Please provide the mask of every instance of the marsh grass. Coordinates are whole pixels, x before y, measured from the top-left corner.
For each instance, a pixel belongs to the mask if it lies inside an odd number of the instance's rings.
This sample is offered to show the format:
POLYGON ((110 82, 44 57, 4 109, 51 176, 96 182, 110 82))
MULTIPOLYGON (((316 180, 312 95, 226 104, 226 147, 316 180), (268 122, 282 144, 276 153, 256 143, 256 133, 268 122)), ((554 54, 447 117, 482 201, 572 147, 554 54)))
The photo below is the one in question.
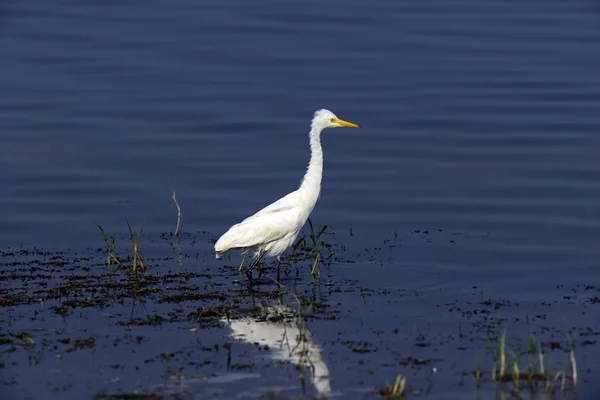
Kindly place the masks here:
POLYGON ((126 218, 127 225, 129 230, 130 240, 132 248, 132 256, 133 260, 132 265, 132 269, 134 273, 137 273, 138 264, 143 274, 146 270, 146 265, 144 260, 140 252, 140 248, 143 231, 143 226, 141 223, 135 235, 128 220, 126 218))
POLYGON ((248 250, 245 250, 242 252, 243 256, 241 262, 239 266, 238 272, 241 273, 243 269, 246 257, 248 253, 248 250))
MULTIPOLYGON (((577 365, 572 341, 568 338, 569 355, 568 360, 560 370, 553 371, 544 353, 543 345, 538 343, 532 333, 529 338, 526 349, 512 349, 507 346, 506 335, 507 331, 505 326, 498 338, 494 351, 494 361, 491 373, 491 379, 502 384, 511 383, 513 391, 519 391, 526 388, 533 392, 543 391, 548 392, 554 392, 559 391, 563 393, 570 389, 577 389, 577 365), (523 358, 527 359, 526 365, 521 362, 523 358), (506 353, 510 353, 510 360, 506 353)), ((473 374, 478 386, 482 375, 479 365, 473 374)))
MULTIPOLYGON (((509 346, 507 338, 507 328, 503 327, 502 331, 491 341, 493 350, 493 364, 489 380, 498 384, 497 389, 501 394, 501 398, 522 398, 521 391, 528 390, 534 399, 541 394, 566 396, 567 394, 577 390, 578 374, 573 342, 570 337, 566 337, 568 353, 567 360, 562 364, 562 368, 553 368, 544 352, 545 345, 537 341, 535 336, 531 333, 525 346, 509 346)), ((393 385, 388 383, 384 389, 378 390, 379 396, 389 399, 402 399, 423 393, 418 390, 408 390, 405 376, 398 375, 393 385)), ((482 369, 478 363, 471 374, 475 380, 479 389, 487 375, 482 369)))
MULTIPOLYGON (((320 238, 324 235, 329 228, 329 225, 325 225, 320 227, 318 231, 315 231, 312 221, 309 218, 310 233, 310 237, 312 244, 312 251, 311 253, 314 260, 311 270, 311 274, 315 275, 315 269, 317 266, 319 267, 318 272, 320 276, 320 267, 323 251, 332 247, 320 238)), ((334 255, 330 250, 330 256, 334 255)))
POLYGON ((101 225, 97 223, 94 224, 99 228, 102 237, 105 243, 107 255, 107 266, 109 269, 114 266, 121 266, 121 262, 119 260, 116 255, 116 239, 115 235, 108 235, 101 225))
MULTIPOLYGON (((131 267, 133 272, 137 273, 139 268, 142 273, 146 271, 147 267, 144 259, 141 253, 140 249, 143 232, 143 225, 140 225, 135 233, 127 219, 126 220, 129 232, 129 238, 132 248, 132 252, 129 257, 132 261, 131 267)), ((106 246, 107 260, 107 265, 110 270, 111 267, 124 269, 124 259, 117 257, 116 240, 116 235, 109 235, 100 224, 95 223, 99 230, 106 246)))
MULTIPOLYGON (((311 263, 311 275, 320 275, 320 268, 323 261, 329 259, 334 255, 331 244, 330 244, 324 240, 324 235, 333 234, 332 228, 328 225, 323 225, 317 229, 310 218, 308 219, 309 227, 309 232, 308 237, 303 231, 303 235, 292 247, 292 253, 289 258, 295 263, 301 259, 308 259, 311 263), (325 256, 325 252, 327 252, 328 256, 325 256)), ((296 267, 297 274, 298 276, 298 270, 296 267)), ((286 272, 288 272, 287 267, 286 268, 286 272)))
POLYGON ((406 377, 402 376, 403 375, 398 375, 393 385, 390 385, 388 381, 385 389, 379 390, 379 394, 383 397, 389 399, 401 399, 405 398, 406 392, 406 377))

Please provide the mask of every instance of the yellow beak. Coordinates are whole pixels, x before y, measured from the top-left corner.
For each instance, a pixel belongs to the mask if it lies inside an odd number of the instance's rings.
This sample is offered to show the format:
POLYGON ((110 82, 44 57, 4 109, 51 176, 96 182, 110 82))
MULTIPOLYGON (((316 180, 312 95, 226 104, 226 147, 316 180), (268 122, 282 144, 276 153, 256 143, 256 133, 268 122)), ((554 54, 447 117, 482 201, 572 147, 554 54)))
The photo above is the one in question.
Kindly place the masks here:
POLYGON ((352 128, 360 128, 360 126, 356 124, 346 121, 342 120, 338 118, 334 118, 332 122, 336 123, 342 126, 352 128))

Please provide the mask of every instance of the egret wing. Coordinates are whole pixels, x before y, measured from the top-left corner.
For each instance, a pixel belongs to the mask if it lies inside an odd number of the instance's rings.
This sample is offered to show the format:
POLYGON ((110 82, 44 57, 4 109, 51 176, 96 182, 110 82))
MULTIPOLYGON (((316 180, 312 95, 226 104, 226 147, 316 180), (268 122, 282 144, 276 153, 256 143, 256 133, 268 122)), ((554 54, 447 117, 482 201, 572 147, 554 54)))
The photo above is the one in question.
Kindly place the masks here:
POLYGON ((274 212, 279 212, 283 210, 292 208, 296 206, 297 202, 296 203, 297 194, 296 192, 292 192, 287 195, 274 202, 260 210, 253 215, 246 219, 252 218, 258 215, 263 213, 274 212))
POLYGON ((301 210, 297 207, 289 205, 276 208, 273 203, 268 209, 264 209, 233 226, 223 235, 215 245, 218 252, 236 248, 248 248, 264 244, 281 239, 297 230, 301 220, 301 210))

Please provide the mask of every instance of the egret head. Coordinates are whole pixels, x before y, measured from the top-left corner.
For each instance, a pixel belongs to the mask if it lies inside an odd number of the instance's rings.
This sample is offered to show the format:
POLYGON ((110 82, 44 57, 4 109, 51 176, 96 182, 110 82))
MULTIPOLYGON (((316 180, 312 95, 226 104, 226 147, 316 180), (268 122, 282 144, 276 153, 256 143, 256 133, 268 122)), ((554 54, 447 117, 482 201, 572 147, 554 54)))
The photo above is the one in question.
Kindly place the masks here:
POLYGON ((359 128, 360 126, 356 124, 339 119, 334 113, 326 109, 320 109, 315 112, 312 120, 311 127, 319 131, 328 128, 346 127, 353 128, 359 128))

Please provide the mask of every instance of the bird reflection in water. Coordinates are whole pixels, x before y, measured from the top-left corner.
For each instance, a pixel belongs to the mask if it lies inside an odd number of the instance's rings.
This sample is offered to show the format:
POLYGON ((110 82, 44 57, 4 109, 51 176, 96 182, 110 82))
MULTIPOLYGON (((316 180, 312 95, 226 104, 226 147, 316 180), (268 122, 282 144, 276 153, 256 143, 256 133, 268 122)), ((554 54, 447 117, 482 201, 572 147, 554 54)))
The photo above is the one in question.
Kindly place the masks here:
POLYGON ((309 373, 315 389, 321 394, 327 394, 331 393, 329 371, 322 357, 321 348, 312 341, 311 334, 302 318, 294 314, 294 310, 286 306, 271 306, 262 308, 262 316, 258 317, 254 316, 231 320, 222 319, 222 322, 228 325, 231 331, 231 335, 234 339, 252 344, 258 343, 264 346, 268 346, 270 359, 278 361, 286 361, 298 366, 300 371, 309 373))

